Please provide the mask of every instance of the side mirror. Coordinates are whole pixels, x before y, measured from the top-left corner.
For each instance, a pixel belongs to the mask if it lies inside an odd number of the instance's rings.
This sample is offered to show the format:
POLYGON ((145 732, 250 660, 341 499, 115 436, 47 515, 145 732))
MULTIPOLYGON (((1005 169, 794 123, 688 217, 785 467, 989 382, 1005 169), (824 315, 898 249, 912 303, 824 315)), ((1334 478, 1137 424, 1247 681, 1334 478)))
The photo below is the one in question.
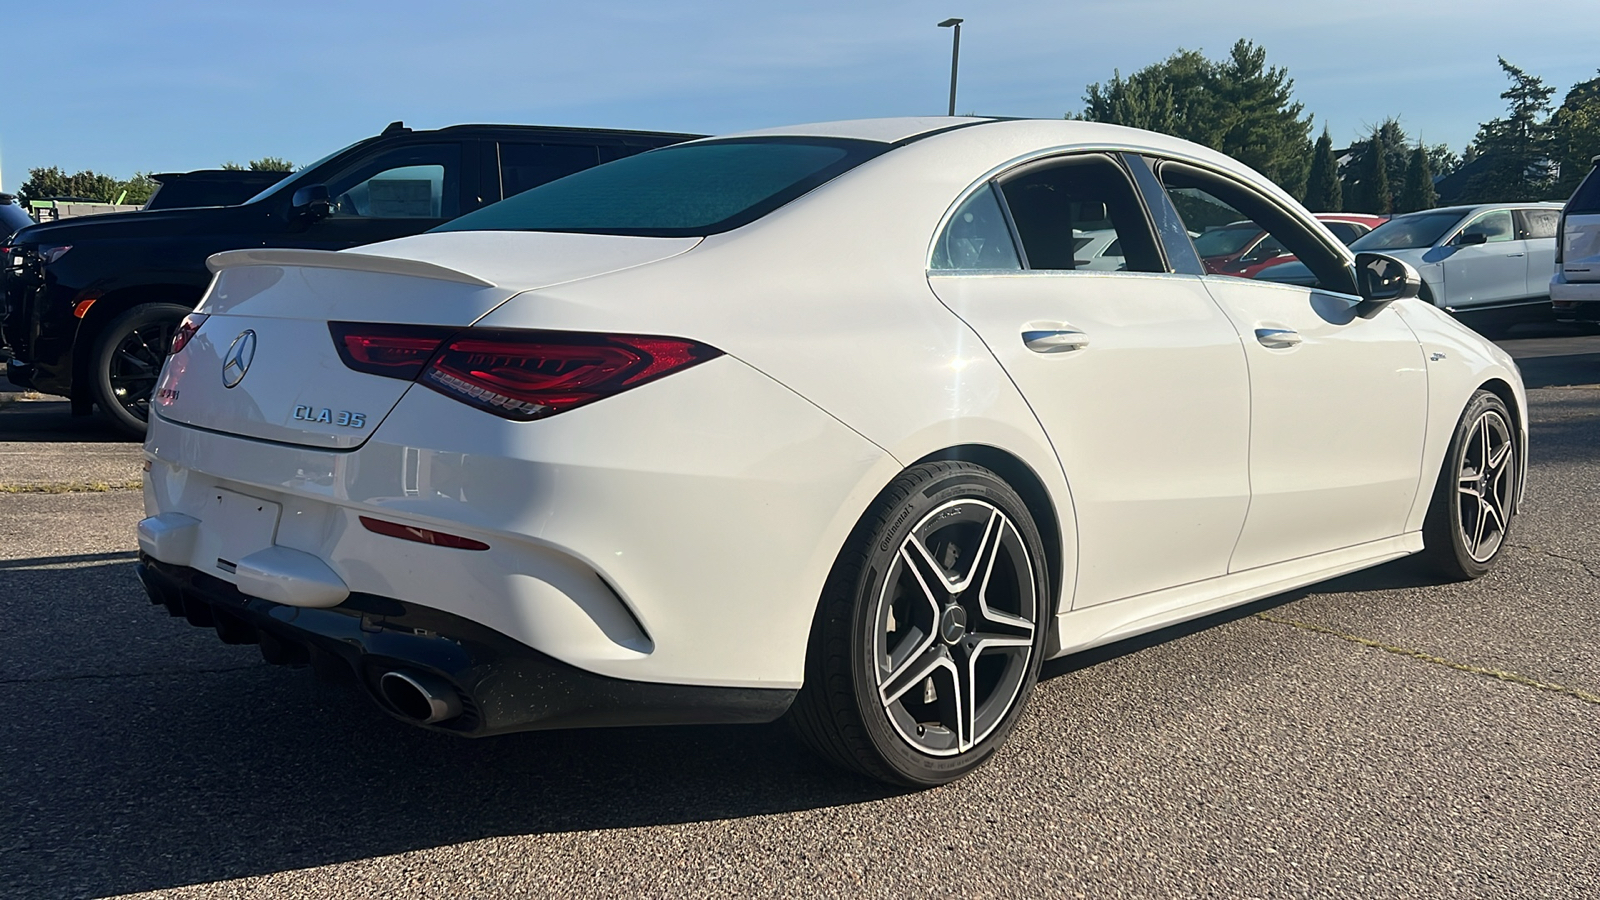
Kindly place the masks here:
POLYGON ((1456 242, 1458 245, 1465 246, 1487 244, 1489 236, 1485 233, 1479 232, 1463 232, 1458 238, 1456 242))
POLYGON ((308 221, 317 221, 332 214, 333 208, 327 186, 322 184, 314 184, 296 189, 291 200, 291 216, 308 221))
POLYGON ((1371 318, 1393 301, 1418 297, 1422 283, 1419 273, 1409 264, 1396 258, 1374 253, 1358 253, 1355 262, 1358 291, 1362 299, 1355 311, 1361 318, 1371 318))

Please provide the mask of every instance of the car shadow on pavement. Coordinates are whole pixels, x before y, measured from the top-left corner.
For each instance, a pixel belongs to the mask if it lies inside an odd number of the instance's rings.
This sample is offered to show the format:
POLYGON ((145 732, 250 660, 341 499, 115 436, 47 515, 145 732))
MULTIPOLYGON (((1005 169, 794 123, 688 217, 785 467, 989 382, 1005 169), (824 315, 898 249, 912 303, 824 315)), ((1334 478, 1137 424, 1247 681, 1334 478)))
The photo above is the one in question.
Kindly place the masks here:
POLYGON ((133 443, 135 439, 121 432, 100 415, 72 416, 70 402, 63 400, 20 400, 0 405, 0 442, 104 442, 133 443))
MULTIPOLYGON (((8 713, 0 731, 0 892, 10 898, 117 894, 156 890, 389 855, 495 837, 711 821, 866 802, 895 794, 894 790, 827 766, 796 743, 783 725, 675 727, 532 733, 473 740, 428 732, 392 720, 348 685, 324 683, 309 670, 266 666, 254 647, 226 648, 237 664, 219 664, 213 635, 167 617, 137 590, 128 560, 82 560, 87 566, 54 570, 49 584, 62 596, 82 596, 73 625, 15 630, 4 621, 26 605, 0 606, 0 653, 11 652, 12 640, 51 641, 50 658, 33 647, 29 659, 83 659, 66 677, 11 671, 1 685, 8 713), (95 658, 78 650, 79 631, 124 634, 126 653, 95 658), (107 590, 108 576, 129 589, 107 590)), ((8 571, 72 561, 60 558, 11 561, 0 572, 0 590, 6 590, 8 571)))

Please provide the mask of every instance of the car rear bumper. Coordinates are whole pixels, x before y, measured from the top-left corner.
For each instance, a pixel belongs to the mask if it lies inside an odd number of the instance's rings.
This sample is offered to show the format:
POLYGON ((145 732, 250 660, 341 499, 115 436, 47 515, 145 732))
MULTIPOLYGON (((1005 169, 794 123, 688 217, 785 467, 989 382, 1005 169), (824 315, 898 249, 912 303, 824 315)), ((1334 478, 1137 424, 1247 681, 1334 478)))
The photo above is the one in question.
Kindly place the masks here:
POLYGON ((233 585, 192 568, 164 563, 142 553, 137 572, 152 601, 197 626, 214 628, 223 642, 260 645, 263 658, 274 664, 346 667, 380 707, 406 722, 463 736, 478 737, 520 731, 583 727, 668 724, 761 723, 780 717, 793 701, 795 690, 693 686, 628 681, 595 674, 560 662, 483 625, 440 610, 370 594, 352 594, 336 607, 318 609, 289 606, 240 593, 233 585), (422 723, 395 705, 378 686, 388 672, 402 672, 447 685, 460 697, 459 713, 432 724, 422 723))
POLYGON ((1553 308, 1559 318, 1573 318, 1585 320, 1600 320, 1600 282, 1568 282, 1563 272, 1557 272, 1550 282, 1550 294, 1553 308))

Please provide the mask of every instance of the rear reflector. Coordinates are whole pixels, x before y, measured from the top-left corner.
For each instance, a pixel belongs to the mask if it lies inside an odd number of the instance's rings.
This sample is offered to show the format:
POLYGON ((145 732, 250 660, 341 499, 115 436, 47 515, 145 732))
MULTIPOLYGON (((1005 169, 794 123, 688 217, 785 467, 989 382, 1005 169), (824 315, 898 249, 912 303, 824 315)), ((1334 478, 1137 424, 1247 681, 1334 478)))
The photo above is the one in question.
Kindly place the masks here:
POLYGON ((489 550, 489 545, 480 541, 427 529, 360 516, 360 521, 366 529, 378 534, 410 541, 448 548, 480 551, 489 550))

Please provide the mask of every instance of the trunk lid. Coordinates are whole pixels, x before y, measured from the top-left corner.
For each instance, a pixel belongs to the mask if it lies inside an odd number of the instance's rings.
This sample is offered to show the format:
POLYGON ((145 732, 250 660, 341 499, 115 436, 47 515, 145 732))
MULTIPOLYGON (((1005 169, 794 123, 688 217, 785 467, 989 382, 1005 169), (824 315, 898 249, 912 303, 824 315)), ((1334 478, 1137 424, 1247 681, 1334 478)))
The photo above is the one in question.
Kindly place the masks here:
MULTIPOLYGON (((358 372, 344 365, 330 329, 330 322, 418 325, 446 330, 466 328, 518 292, 643 264, 682 252, 698 242, 609 236, 523 234, 520 241, 446 242, 445 262, 433 262, 427 243, 409 239, 379 245, 385 253, 300 250, 243 250, 217 254, 208 262, 218 276, 196 313, 208 316, 187 344, 167 360, 153 398, 152 413, 173 422, 239 436, 331 450, 350 450, 363 444, 414 383, 408 380, 358 372), (410 254, 395 253, 402 242, 410 254)), ((475 233, 464 232, 426 237, 464 238, 475 233)))

